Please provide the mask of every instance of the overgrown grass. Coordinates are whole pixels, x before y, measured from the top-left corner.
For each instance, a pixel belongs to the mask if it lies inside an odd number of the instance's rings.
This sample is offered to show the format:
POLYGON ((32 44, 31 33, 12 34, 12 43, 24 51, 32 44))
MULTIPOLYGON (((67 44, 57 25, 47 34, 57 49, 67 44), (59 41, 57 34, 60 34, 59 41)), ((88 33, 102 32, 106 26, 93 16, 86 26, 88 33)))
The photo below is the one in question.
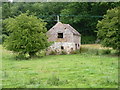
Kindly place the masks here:
POLYGON ((14 53, 7 51, 3 49, 2 63, 3 69, 2 67, 3 73, 2 72, 3 84, 3 88, 117 88, 118 86, 118 58, 116 57, 110 57, 102 55, 94 55, 83 53, 79 54, 67 55, 52 55, 39 58, 33 58, 29 60, 15 60, 14 53))
MULTIPOLYGON (((111 49, 113 48, 103 47, 99 44, 85 44, 87 45, 82 45, 79 51, 80 51, 80 53, 92 54, 93 56, 93 54, 96 55, 105 55, 114 56, 112 55, 117 56, 119 56, 115 53, 118 51, 111 49)), ((79 53, 78 50, 77 52, 79 53)))

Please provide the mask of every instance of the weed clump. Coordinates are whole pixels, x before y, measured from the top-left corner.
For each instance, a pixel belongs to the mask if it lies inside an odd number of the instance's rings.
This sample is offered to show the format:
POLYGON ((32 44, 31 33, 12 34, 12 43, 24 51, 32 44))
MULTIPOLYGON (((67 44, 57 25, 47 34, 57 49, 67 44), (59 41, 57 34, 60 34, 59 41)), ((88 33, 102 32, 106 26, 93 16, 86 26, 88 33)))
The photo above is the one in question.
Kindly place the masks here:
POLYGON ((74 50, 69 53, 73 54, 77 54, 81 53, 80 50, 74 50))
POLYGON ((49 84, 55 86, 61 85, 68 84, 68 80, 60 80, 60 78, 58 76, 54 75, 47 80, 47 84, 49 84))
POLYGON ((15 57, 17 61, 18 60, 25 60, 29 59, 29 55, 27 54, 20 53, 15 57))
POLYGON ((56 55, 58 53, 55 51, 50 51, 49 55, 56 55))
POLYGON ((68 53, 65 51, 61 51, 61 55, 66 55, 68 53))
POLYGON ((106 50, 102 50, 102 54, 110 54, 111 52, 111 50, 109 49, 104 49, 106 50))

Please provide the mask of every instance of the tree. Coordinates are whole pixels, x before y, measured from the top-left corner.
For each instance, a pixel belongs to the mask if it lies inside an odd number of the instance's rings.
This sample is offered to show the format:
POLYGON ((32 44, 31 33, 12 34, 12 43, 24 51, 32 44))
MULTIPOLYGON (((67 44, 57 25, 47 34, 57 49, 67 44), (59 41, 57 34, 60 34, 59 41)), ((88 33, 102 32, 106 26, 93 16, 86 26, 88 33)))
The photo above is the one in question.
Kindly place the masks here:
POLYGON ((62 16, 61 17, 63 23, 68 23, 72 25, 76 30, 82 34, 82 43, 95 43, 95 41, 97 37, 97 33, 94 31, 98 30, 96 29, 97 21, 102 19, 102 17, 106 12, 108 9, 113 8, 119 5, 117 3, 109 2, 96 2, 92 3, 86 2, 80 2, 78 3, 71 3, 66 6, 65 9, 62 10, 61 13, 62 16))
POLYGON ((4 45, 6 49, 16 52, 23 54, 24 54, 28 53, 30 56, 31 57, 35 55, 35 53, 39 51, 40 50, 44 49, 49 46, 49 44, 47 40, 46 33, 47 30, 45 26, 47 24, 41 19, 37 19, 37 17, 32 15, 28 15, 28 13, 21 13, 20 15, 15 17, 16 18, 11 18, 5 19, 3 23, 5 24, 5 26, 6 30, 10 33, 7 39, 5 39, 4 45))
MULTIPOLYGON (((21 12, 24 13, 28 10, 30 11, 29 14, 30 15, 35 14, 37 17, 42 19, 47 22, 46 28, 49 30, 52 26, 56 24, 56 15, 60 15, 60 20, 61 22, 70 24, 77 30, 82 34, 82 43, 93 43, 95 42, 97 33, 94 31, 98 30, 96 29, 97 21, 102 19, 102 17, 106 12, 109 9, 119 6, 119 2, 96 2, 92 3, 86 2, 52 2, 47 3, 37 2, 25 3, 27 2, 21 2, 17 3, 15 2, 11 3, 6 2, 2 3, 2 15, 3 15, 2 19, 6 19, 7 18, 16 16, 20 15, 21 12)), ((2 34, 4 34, 3 41, 4 43, 4 40, 9 34, 5 29, 3 24, 2 34)))
POLYGON ((97 33, 98 37, 101 41, 102 45, 108 47, 112 47, 113 49, 120 50, 120 31, 118 30, 118 26, 120 26, 120 23, 118 21, 118 11, 120 8, 119 9, 117 8, 113 8, 115 9, 107 10, 107 14, 103 16, 105 17, 100 21, 99 20, 97 26, 98 32, 97 33))

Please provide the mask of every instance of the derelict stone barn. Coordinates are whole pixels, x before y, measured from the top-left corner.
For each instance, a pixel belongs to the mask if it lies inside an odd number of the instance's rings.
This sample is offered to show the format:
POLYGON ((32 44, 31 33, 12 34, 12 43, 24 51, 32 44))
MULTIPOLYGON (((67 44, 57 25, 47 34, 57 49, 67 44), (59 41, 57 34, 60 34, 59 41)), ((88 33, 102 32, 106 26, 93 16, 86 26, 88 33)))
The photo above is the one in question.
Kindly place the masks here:
POLYGON ((68 24, 64 24, 58 21, 56 25, 55 25, 47 32, 48 40, 50 43, 51 41, 54 42, 48 49, 48 51, 57 51, 55 52, 60 53, 61 51, 65 51, 69 54, 71 51, 75 50, 80 49, 81 41, 81 34, 74 29, 73 27, 68 24))

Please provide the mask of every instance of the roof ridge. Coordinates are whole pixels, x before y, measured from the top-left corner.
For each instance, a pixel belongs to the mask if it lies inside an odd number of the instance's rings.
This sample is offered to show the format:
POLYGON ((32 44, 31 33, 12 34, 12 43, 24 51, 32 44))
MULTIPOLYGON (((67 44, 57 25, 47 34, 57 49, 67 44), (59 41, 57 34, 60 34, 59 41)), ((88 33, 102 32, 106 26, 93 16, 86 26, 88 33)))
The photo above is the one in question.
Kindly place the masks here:
POLYGON ((60 27, 67 28, 73 33, 77 35, 80 35, 80 33, 73 28, 70 24, 63 24, 62 22, 58 22, 47 32, 49 32, 54 29, 56 28, 54 27, 60 27))

